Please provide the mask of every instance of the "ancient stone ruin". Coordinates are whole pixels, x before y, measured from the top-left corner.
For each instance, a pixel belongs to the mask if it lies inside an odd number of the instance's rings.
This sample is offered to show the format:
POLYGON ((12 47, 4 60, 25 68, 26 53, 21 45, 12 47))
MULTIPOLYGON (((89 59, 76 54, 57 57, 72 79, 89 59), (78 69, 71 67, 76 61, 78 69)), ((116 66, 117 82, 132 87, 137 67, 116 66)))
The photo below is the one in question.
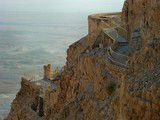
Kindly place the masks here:
MULTIPOLYGON (((52 70, 52 65, 50 64, 44 66, 44 79, 42 82, 42 86, 38 86, 33 82, 22 80, 21 85, 22 86, 15 99, 12 103, 12 108, 6 120, 160 120, 160 21, 160 1, 156 0, 126 0, 122 12, 116 13, 106 13, 90 15, 88 18, 88 35, 68 47, 67 54, 67 62, 64 70, 59 74, 58 70, 52 70), (58 74, 57 80, 59 80, 57 86, 53 89, 49 90, 44 86, 44 81, 50 83, 52 79, 55 79, 58 74), (41 87, 43 87, 42 91, 45 90, 45 93, 41 92, 41 87)), ((54 81, 51 85, 53 85, 54 81)))
POLYGON ((49 80, 53 79, 53 74, 52 65, 50 64, 46 65, 44 65, 44 75, 43 79, 45 80, 49 80))

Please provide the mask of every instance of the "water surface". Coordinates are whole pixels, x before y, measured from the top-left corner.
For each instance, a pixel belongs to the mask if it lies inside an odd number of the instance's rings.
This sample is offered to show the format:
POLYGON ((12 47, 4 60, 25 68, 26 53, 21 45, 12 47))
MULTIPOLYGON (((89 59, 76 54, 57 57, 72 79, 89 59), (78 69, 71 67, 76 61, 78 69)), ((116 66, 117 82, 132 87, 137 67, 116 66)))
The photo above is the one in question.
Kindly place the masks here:
POLYGON ((20 78, 25 74, 31 74, 41 78, 41 72, 42 74, 43 65, 49 63, 53 64, 54 69, 57 66, 61 67, 65 64, 66 60, 66 51, 69 45, 78 40, 87 34, 87 13, 38 13, 6 12, 0 12, 0 119, 6 115, 10 108, 10 105, 20 87, 20 78))

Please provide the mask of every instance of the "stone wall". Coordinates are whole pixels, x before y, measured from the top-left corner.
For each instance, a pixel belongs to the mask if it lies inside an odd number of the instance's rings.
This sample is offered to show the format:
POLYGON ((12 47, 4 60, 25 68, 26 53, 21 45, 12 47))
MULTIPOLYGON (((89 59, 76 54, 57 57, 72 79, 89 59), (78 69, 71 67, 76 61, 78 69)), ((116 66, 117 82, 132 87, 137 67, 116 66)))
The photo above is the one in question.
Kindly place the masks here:
POLYGON ((121 17, 120 19, 121 15, 121 14, 120 12, 118 13, 107 13, 109 14, 105 13, 95 14, 88 16, 88 34, 89 34, 95 31, 95 30, 102 29, 106 27, 107 27, 111 26, 116 27, 115 22, 117 23, 121 23, 120 22, 121 17))
POLYGON ((44 75, 43 79, 47 79, 45 80, 51 79, 49 80, 53 79, 53 74, 52 65, 50 64, 46 65, 44 67, 44 75))
MULTIPOLYGON (((141 20, 142 37, 144 42, 140 51, 136 52, 134 56, 130 60, 131 64, 139 65, 139 69, 129 71, 113 64, 107 61, 107 53, 106 48, 98 46, 99 42, 103 43, 101 39, 109 39, 102 34, 99 34, 99 22, 89 17, 91 21, 89 27, 89 35, 72 44, 67 51, 67 60, 66 65, 59 82, 59 85, 56 90, 46 91, 44 96, 44 100, 39 99, 39 92, 40 88, 31 82, 22 80, 21 88, 12 104, 12 107, 7 120, 42 120, 40 119, 49 120, 119 120, 160 120, 160 101, 159 97, 160 93, 160 63, 159 50, 160 46, 159 39, 159 25, 159 14, 160 2, 157 0, 127 0, 124 7, 124 12, 129 14, 125 14, 126 24, 128 25, 135 24, 135 26, 139 24, 139 20, 141 20), (151 61, 155 63, 155 67, 146 67, 145 64, 151 61), (135 21, 131 21, 133 12, 139 12, 135 21), (139 6, 139 10, 137 10, 137 6, 139 6), (143 15, 139 14, 143 11, 143 15), (138 19, 142 17, 146 19, 138 19), (133 9, 132 13, 130 9, 133 9)), ((106 46, 105 41, 102 45, 106 46)))

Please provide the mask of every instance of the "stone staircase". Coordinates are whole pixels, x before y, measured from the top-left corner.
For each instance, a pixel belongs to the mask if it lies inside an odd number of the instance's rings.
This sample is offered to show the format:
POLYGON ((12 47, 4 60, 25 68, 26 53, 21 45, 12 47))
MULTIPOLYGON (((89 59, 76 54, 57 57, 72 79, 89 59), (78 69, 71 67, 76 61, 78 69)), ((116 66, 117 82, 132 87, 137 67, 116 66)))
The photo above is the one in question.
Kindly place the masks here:
POLYGON ((110 46, 109 47, 107 51, 107 61, 108 59, 110 63, 120 67, 127 68, 127 67, 126 63, 129 58, 129 57, 124 54, 123 53, 127 50, 128 46, 128 41, 126 39, 119 35, 118 34, 116 30, 108 28, 104 28, 106 29, 103 29, 104 33, 111 39, 114 41, 112 45, 110 46))

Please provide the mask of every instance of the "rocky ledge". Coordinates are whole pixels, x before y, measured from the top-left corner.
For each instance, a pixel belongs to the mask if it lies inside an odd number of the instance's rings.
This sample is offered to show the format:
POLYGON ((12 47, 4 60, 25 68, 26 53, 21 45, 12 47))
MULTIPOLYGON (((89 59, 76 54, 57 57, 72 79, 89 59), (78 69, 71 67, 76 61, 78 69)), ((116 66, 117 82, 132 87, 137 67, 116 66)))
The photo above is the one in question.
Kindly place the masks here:
POLYGON ((56 83, 50 73, 51 66, 49 65, 49 69, 45 66, 45 70, 49 70, 46 74, 45 78, 52 78, 53 80, 29 81, 22 77, 21 88, 12 104, 10 112, 6 120, 159 120, 160 118, 160 42, 160 21, 159 23, 160 15, 159 16, 160 8, 160 1, 156 0, 126 0, 122 12, 118 13, 100 14, 92 15, 88 17, 89 23, 89 32, 87 36, 72 44, 67 51, 67 60, 66 65, 61 73, 56 75, 56 83), (45 83, 49 84, 51 86, 46 86, 45 83))

